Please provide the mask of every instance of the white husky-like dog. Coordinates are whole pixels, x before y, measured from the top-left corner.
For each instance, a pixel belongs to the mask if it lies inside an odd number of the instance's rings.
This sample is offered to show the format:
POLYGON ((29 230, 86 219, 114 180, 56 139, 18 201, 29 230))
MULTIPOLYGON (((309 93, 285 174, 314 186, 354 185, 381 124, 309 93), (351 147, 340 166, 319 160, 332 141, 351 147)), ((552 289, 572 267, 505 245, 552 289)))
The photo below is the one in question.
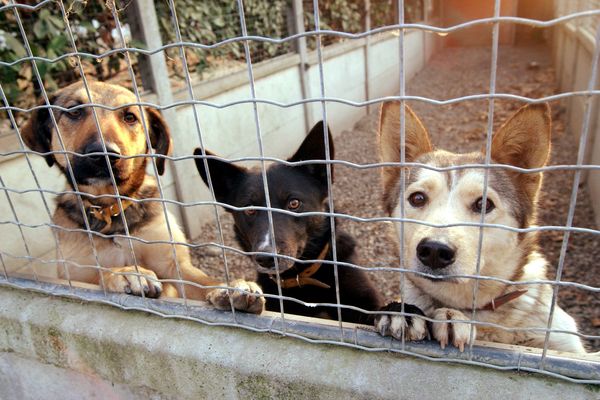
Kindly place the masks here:
MULTIPOLYGON (((436 320, 431 325, 431 335, 444 347, 450 342, 462 351, 470 339, 471 323, 463 322, 471 319, 475 307, 475 321, 500 325, 500 327, 474 323, 475 339, 543 348, 545 340, 553 290, 550 284, 518 284, 525 281, 546 280, 547 261, 539 251, 536 232, 519 232, 493 227, 484 228, 479 274, 483 277, 493 277, 516 283, 512 284, 497 280, 479 280, 475 306, 473 306, 473 288, 478 280, 464 275, 476 275, 480 227, 466 226, 460 223, 479 223, 484 207, 486 224, 497 224, 517 228, 527 228, 536 223, 536 209, 543 173, 524 173, 499 167, 489 169, 487 201, 483 203, 484 168, 471 168, 437 171, 420 167, 405 167, 405 197, 401 199, 401 167, 383 167, 384 205, 390 216, 400 217, 402 201, 405 209, 405 217, 435 225, 460 224, 442 228, 408 222, 404 223, 404 251, 408 272, 402 300, 421 308, 427 317, 436 320)), ((550 109, 546 103, 522 107, 493 136, 491 154, 492 164, 505 164, 527 169, 539 168, 546 164, 550 151, 551 124, 550 109)), ((433 148, 426 130, 416 115, 406 106, 405 119, 405 160, 435 167, 447 167, 468 164, 484 164, 484 153, 457 154, 433 148)), ((382 162, 399 162, 401 153, 400 134, 400 102, 388 102, 382 105, 379 131, 382 162)), ((573 318, 556 305, 551 328, 561 332, 550 332, 548 344, 549 349, 580 353, 585 352, 573 318)), ((402 316, 376 318, 376 328, 384 334, 400 337, 405 325, 402 316)))

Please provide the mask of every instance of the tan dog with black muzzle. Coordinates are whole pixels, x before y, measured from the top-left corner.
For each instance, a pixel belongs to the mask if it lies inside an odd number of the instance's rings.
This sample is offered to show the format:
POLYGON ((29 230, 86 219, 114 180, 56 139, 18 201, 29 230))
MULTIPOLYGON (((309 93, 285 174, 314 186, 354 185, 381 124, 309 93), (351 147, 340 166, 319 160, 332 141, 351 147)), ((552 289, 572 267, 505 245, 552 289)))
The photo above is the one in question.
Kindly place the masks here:
MULTIPOLYGON (((151 201, 160 197, 156 179, 146 173, 150 145, 158 155, 169 155, 171 148, 171 139, 168 127, 158 110, 148 107, 122 105, 136 102, 136 97, 131 91, 116 85, 90 81, 89 86, 92 103, 118 109, 112 110, 96 107, 97 123, 91 107, 72 108, 91 102, 83 83, 75 83, 55 93, 50 99, 52 105, 70 109, 66 111, 53 109, 55 124, 48 108, 36 109, 21 131, 24 141, 33 150, 43 154, 49 166, 57 165, 66 176, 70 191, 77 189, 81 194, 81 203, 74 193, 65 193, 59 196, 53 219, 59 239, 58 257, 65 261, 59 265, 60 277, 83 282, 103 285, 108 291, 153 297, 182 297, 184 289, 186 298, 207 301, 219 309, 230 309, 229 291, 225 289, 205 288, 199 286, 227 286, 219 280, 210 277, 192 265, 188 247, 181 244, 175 245, 175 257, 171 242, 186 243, 186 239, 172 213, 164 211, 160 201, 151 201), (189 284, 163 284, 158 280, 174 280, 181 279, 189 284), (83 205, 92 234, 90 241, 82 209, 83 205), (131 238, 127 236, 123 220, 126 221, 131 238), (116 195, 127 197, 119 204, 116 195), (148 130, 149 146, 142 120, 148 130)), ((239 290, 231 291, 234 307, 239 310, 256 313, 262 312, 265 302, 260 289, 255 283, 237 279, 230 285, 239 290)), ((157 172, 162 175, 165 167, 165 158, 158 156, 156 160, 157 172)))

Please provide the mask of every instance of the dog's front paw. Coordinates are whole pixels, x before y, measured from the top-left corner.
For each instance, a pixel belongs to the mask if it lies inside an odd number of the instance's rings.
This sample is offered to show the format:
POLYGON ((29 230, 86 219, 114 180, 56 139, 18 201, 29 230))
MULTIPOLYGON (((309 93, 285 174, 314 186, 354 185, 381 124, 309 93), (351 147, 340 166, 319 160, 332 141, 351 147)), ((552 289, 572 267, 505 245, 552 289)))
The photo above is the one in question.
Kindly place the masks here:
MULTIPOLYGON (((418 316, 425 316, 421 309, 413 305, 404 303, 404 314, 415 314, 413 315, 376 314, 374 323, 376 330, 383 336, 392 336, 397 339, 401 340, 403 335, 406 340, 424 340, 428 335, 428 331, 426 321, 418 316)), ((402 304, 399 302, 391 302, 378 311, 387 311, 402 312, 402 304)))
POLYGON ((235 289, 241 289, 243 292, 239 290, 219 289, 215 289, 208 293, 206 300, 216 308, 222 310, 229 310, 231 306, 229 299, 231 298, 234 308, 241 311, 257 314, 262 313, 266 302, 261 289, 256 283, 240 279, 231 282, 231 287, 235 289))
POLYGON ((136 269, 133 265, 128 267, 116 268, 111 269, 111 272, 103 272, 104 284, 107 290, 113 292, 130 294, 139 296, 143 293, 145 297, 153 298, 157 298, 161 295, 162 289, 162 283, 158 280, 157 275, 152 271, 139 267, 136 269))
MULTIPOLYGON (((438 341, 443 349, 451 340, 455 347, 460 348, 458 349, 463 353, 465 345, 470 343, 470 338, 471 324, 464 322, 448 322, 448 320, 463 321, 468 321, 469 319, 461 312, 457 310, 446 308, 440 308, 435 310, 432 316, 436 321, 432 322, 432 333, 434 338, 438 341)), ((476 326, 473 324, 473 339, 476 335, 476 326)))

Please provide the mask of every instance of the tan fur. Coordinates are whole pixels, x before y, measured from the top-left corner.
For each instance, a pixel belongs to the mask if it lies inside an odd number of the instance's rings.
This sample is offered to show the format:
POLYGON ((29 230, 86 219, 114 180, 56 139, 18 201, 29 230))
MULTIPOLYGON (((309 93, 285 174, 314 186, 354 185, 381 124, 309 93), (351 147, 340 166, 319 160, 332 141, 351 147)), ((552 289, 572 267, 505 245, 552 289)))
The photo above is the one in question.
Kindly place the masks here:
MULTIPOLYGON (((380 115, 381 125, 379 131, 379 142, 390 144, 385 146, 380 146, 381 150, 381 158, 383 162, 399 162, 401 158, 401 103, 397 101, 384 103, 381 108, 380 115)), ((419 155, 426 153, 432 150, 432 146, 425 129, 423 125, 419 119, 407 105, 405 108, 405 162, 413 162, 419 155)), ((391 193, 397 182, 400 176, 400 168, 393 166, 383 167, 383 185, 386 193, 391 193)), ((395 199, 386 197, 386 206, 395 199)))
MULTIPOLYGON (((551 131, 551 122, 550 107, 546 102, 521 108, 509 120, 505 122, 493 138, 492 145, 492 157, 497 163, 532 169, 544 166, 548 160, 550 153, 551 131)), ((537 173, 529 174, 512 173, 518 181, 519 186, 523 188, 528 197, 534 202, 541 185, 542 174, 537 173)))
MULTIPOLYGON (((182 297, 185 292, 186 298, 207 301, 221 309, 229 309, 229 290, 206 288, 200 286, 228 286, 220 280, 210 277, 192 265, 188 246, 176 245, 174 258, 172 245, 168 243, 145 243, 141 241, 186 242, 185 236, 170 211, 165 215, 159 202, 148 205, 148 217, 130 228, 130 235, 136 239, 115 236, 107 238, 88 233, 56 229, 59 239, 58 258, 66 261, 58 266, 61 277, 88 283, 103 284, 107 291, 132 293, 140 296, 143 290, 150 298, 162 293, 162 297, 182 297), (158 280, 184 280, 187 285, 169 283, 163 284, 158 280)), ((42 134, 49 118, 35 111, 21 131, 24 141, 34 150, 43 153, 65 150, 81 154, 86 143, 98 134, 91 108, 85 108, 86 112, 81 119, 71 120, 58 110, 54 112, 58 128, 51 126, 51 141, 47 142, 42 134)), ((122 156, 143 155, 149 153, 142 123, 132 125, 124 122, 123 109, 112 111, 96 108, 98 120, 104 140, 118 146, 122 156)), ((114 166, 124 178, 118 188, 118 194, 135 198, 145 191, 156 190, 156 179, 145 173, 147 157, 119 159, 114 166)), ((171 143, 168 127, 157 110, 144 109, 142 116, 138 107, 134 106, 126 109, 146 120, 152 148, 165 155, 170 153, 171 143)), ((265 302, 260 289, 255 283, 239 280, 232 283, 233 287, 244 291, 231 291, 233 304, 237 309, 258 313, 262 312, 265 302)), ((134 94, 119 86, 97 82, 91 82, 92 101, 112 107, 137 101, 134 94)), ((77 204, 75 195, 63 194, 60 199, 52 221, 63 229, 85 229, 74 217, 81 215, 81 209, 71 210, 69 204, 77 204)), ((86 195, 116 195, 116 191, 112 184, 104 182, 78 185, 79 191, 87 194, 81 198, 100 206, 114 203, 114 198, 106 197, 98 199, 86 195)), ((56 104, 66 107, 89 103, 87 95, 80 82, 58 91, 52 98, 56 104)), ((68 174, 67 158, 73 166, 74 155, 46 155, 49 166, 56 162, 64 173, 68 174)), ((160 174, 164 169, 164 159, 155 161, 160 174)), ((114 232, 121 236, 125 232, 114 232)))
MULTIPOLYGON (((519 233, 497 228, 485 228, 480 259, 477 254, 480 228, 476 226, 458 226, 439 228, 406 222, 403 227, 404 240, 402 244, 408 269, 422 274, 408 273, 402 300, 420 307, 428 317, 436 320, 432 325, 432 335, 443 346, 451 342, 462 351, 469 342, 472 325, 473 335, 477 339, 538 347, 543 347, 552 297, 552 287, 548 285, 510 285, 494 280, 478 280, 468 277, 453 277, 453 275, 476 275, 478 262, 480 275, 519 282, 546 279, 547 261, 536 250, 536 233, 519 233), (416 249, 422 239, 432 239, 457 249, 454 263, 435 271, 418 260, 416 249), (480 310, 495 298, 518 289, 528 289, 527 293, 505 304, 493 311, 480 310), (475 320, 499 325, 508 329, 459 322, 472 319, 473 293, 477 284, 475 320), (421 274, 436 275, 445 279, 431 279, 421 274)), ((421 168, 406 168, 410 176, 406 183, 405 198, 401 199, 397 175, 392 182, 389 173, 383 172, 384 200, 396 198, 389 214, 401 217, 400 201, 404 201, 405 217, 438 225, 480 222, 481 213, 473 210, 473 204, 483 195, 484 169, 437 171, 421 168), (406 200, 414 192, 426 193, 428 200, 424 206, 414 207, 406 200)), ((527 168, 537 168, 546 165, 550 150, 550 114, 548 105, 530 105, 522 108, 494 134, 492 145, 492 162, 527 168)), ((488 198, 496 205, 485 217, 485 223, 524 228, 535 223, 535 207, 541 183, 541 173, 520 173, 491 168, 489 173, 488 198)), ((422 137, 416 138, 409 135, 412 145, 407 145, 407 160, 439 167, 484 162, 483 154, 455 154, 440 150, 426 150, 430 142, 425 128, 410 131, 422 137)), ((397 112, 385 112, 399 108, 397 103, 383 104, 380 125, 381 150, 384 161, 399 162, 397 112)), ((563 333, 552 333, 549 337, 549 349, 581 353, 585 351, 579 336, 563 333)), ((552 329, 577 332, 575 321, 559 307, 555 307, 552 329)))

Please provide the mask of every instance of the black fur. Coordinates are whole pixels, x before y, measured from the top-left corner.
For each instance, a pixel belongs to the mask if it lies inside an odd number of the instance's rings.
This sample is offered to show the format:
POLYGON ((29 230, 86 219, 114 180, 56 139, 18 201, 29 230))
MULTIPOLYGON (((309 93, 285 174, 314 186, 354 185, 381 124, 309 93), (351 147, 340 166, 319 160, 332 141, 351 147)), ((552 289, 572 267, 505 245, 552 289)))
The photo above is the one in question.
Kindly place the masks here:
MULTIPOLYGON (((267 211, 233 211, 227 208, 234 216, 236 237, 242 248, 249 252, 276 253, 293 257, 302 260, 315 260, 329 242, 330 247, 324 259, 332 261, 330 221, 328 216, 307 216, 299 217, 274 211, 272 215, 276 247, 265 241, 269 230, 267 211)), ((328 181, 327 165, 322 162, 297 166, 273 165, 267 169, 267 179, 271 207, 295 212, 327 211, 328 181), (295 200, 299 203, 299 207, 293 207, 295 200)), ((261 171, 251 171, 220 160, 206 158, 213 188, 218 201, 237 207, 266 206, 266 202, 261 171)), ((365 271, 346 266, 338 265, 340 304, 358 307, 370 311, 377 310, 384 304, 365 271)), ((309 285, 281 290, 283 295, 311 303, 337 303, 334 268, 332 264, 322 263, 320 268, 312 277, 330 286, 330 289, 309 285)), ((321 121, 310 132, 294 155, 287 161, 326 160, 324 127, 321 121)), ((276 276, 273 256, 255 255, 253 259, 257 265, 258 273, 257 281, 267 294, 278 294, 277 283, 272 279, 276 276)), ((284 301, 284 312, 315 317, 338 318, 337 307, 307 307, 292 301, 284 301)), ((336 229, 337 260, 341 262, 354 263, 356 243, 352 237, 336 229)), ((300 263, 277 257, 281 279, 293 278, 305 269, 310 267, 312 263, 300 263)), ((373 316, 357 311, 342 308, 342 319, 347 322, 372 323, 373 316)), ((195 158, 197 168, 204 182, 209 182, 203 158, 195 158)), ((280 311, 279 299, 268 298, 266 308, 272 311, 280 311)), ((334 156, 333 139, 328 135, 330 159, 334 156)), ((201 150, 196 148, 194 155, 201 155, 201 150)), ((333 180, 333 166, 330 166, 330 175, 333 180)))
MULTIPOLYGON (((365 272, 348 266, 338 265, 338 276, 340 292, 340 304, 358 307, 369 311, 378 310, 384 302, 365 272)), ((282 289, 282 295, 310 303, 327 303, 336 304, 335 277, 333 264, 323 263, 318 271, 312 277, 329 285, 330 289, 313 286, 306 286, 299 288, 282 289)), ((283 305, 285 313, 332 319, 338 319, 337 307, 308 307, 293 301, 284 300, 283 305)), ((336 229, 337 258, 339 262, 355 263, 355 240, 349 235, 336 229)), ((367 324, 373 324, 373 315, 349 309, 341 308, 342 321, 367 324)), ((279 294, 275 276, 264 273, 258 273, 257 282, 263 289, 264 293, 279 294)), ((315 246, 301 255, 299 259, 315 259, 320 251, 314 249, 323 247, 330 239, 330 232, 328 229, 322 237, 313 241, 316 243, 320 242, 323 246, 315 246)), ((280 275, 281 279, 294 277, 300 272, 311 265, 310 263, 295 263, 293 267, 280 275)), ((266 309, 272 311, 280 311, 280 303, 278 298, 267 298, 266 309)), ((332 260, 331 246, 324 260, 332 260)), ((328 219, 325 224, 329 224, 328 219)))
MULTIPOLYGON (((411 325, 413 316, 412 314, 421 316, 425 317, 424 313, 421 309, 414 305, 405 303, 403 311, 402 308, 402 303, 393 301, 380 308, 380 311, 391 311, 395 313, 402 313, 402 311, 405 313, 404 317, 406 321, 407 325, 411 325)), ((378 314, 374 320, 378 320, 383 314, 378 314)), ((391 317, 396 314, 387 314, 391 317)))

